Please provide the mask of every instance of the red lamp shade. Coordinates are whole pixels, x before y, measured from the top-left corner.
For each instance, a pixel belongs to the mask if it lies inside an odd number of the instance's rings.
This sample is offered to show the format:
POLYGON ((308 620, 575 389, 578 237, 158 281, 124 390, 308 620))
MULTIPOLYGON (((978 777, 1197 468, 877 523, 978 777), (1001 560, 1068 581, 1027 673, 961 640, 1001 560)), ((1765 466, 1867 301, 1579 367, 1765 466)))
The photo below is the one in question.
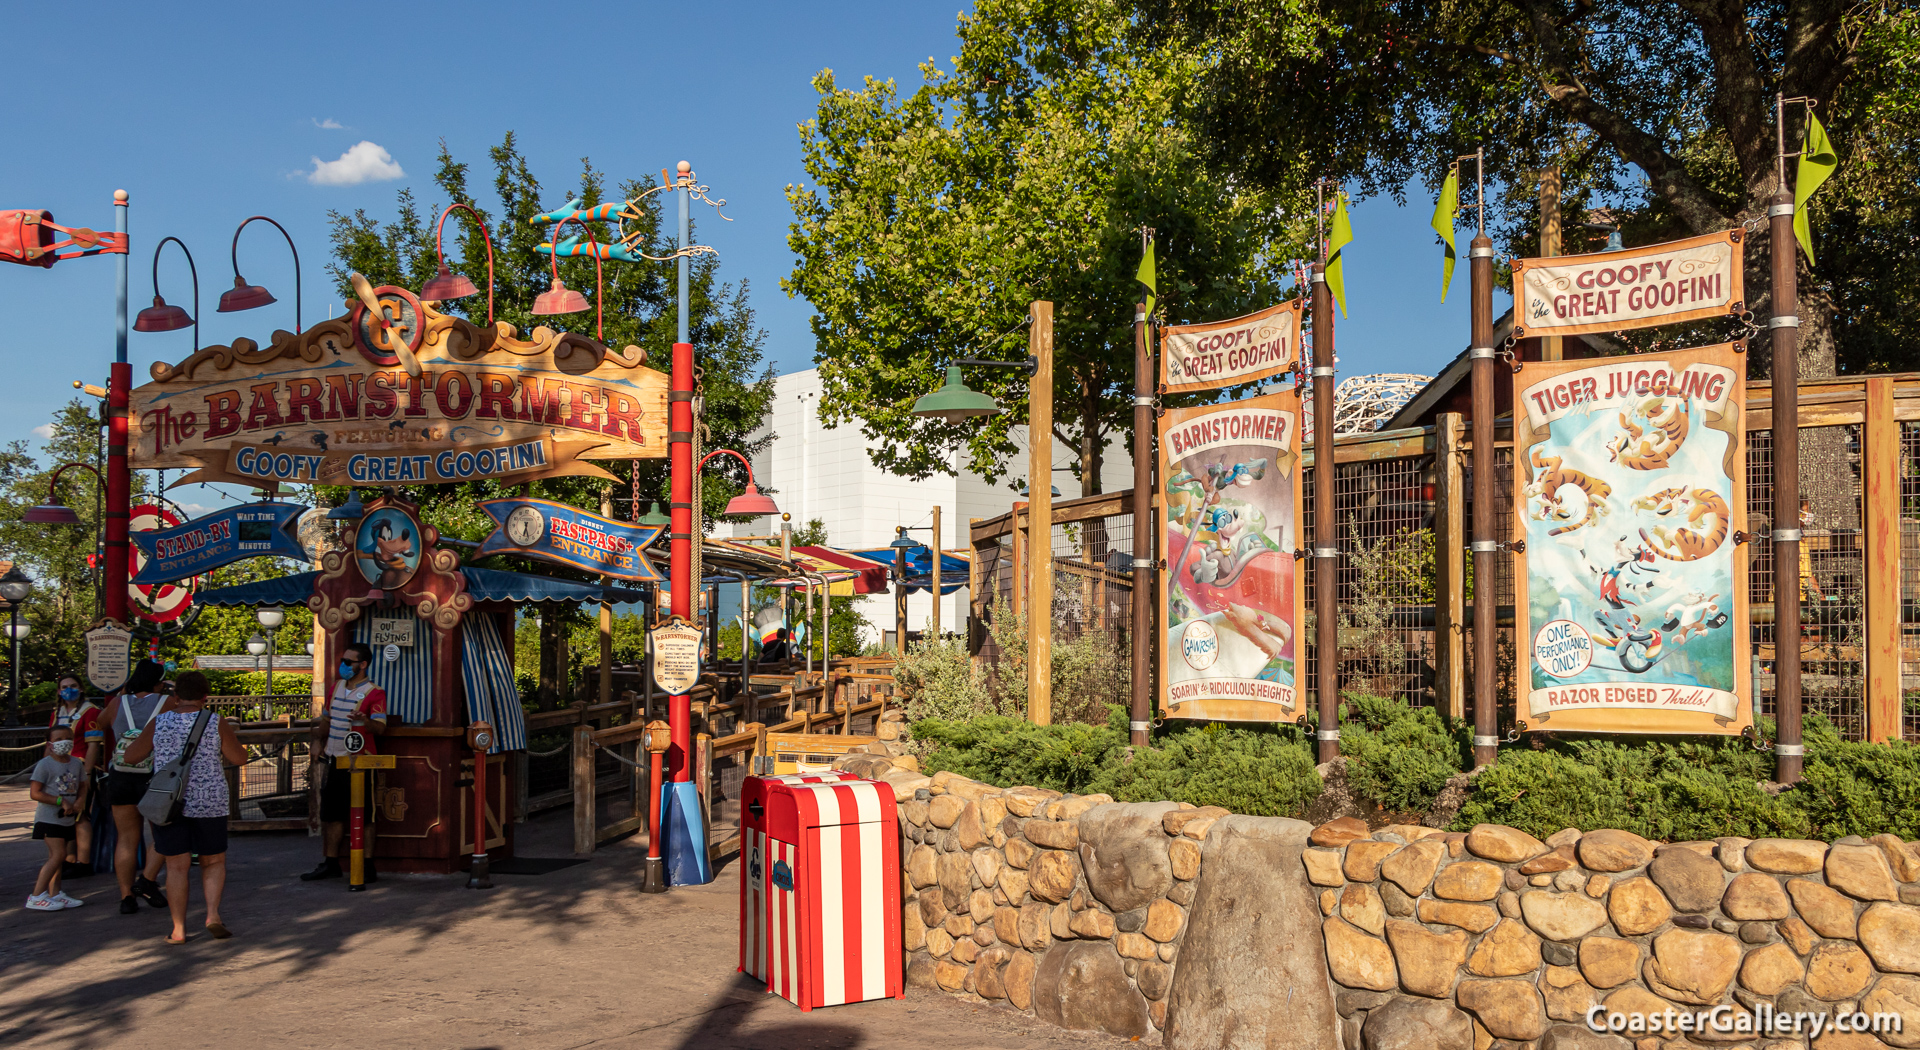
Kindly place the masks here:
POLYGON ((463 275, 450 272, 443 259, 439 264, 436 276, 428 281, 421 289, 420 298, 424 300, 439 301, 455 300, 476 294, 477 288, 472 281, 463 275))
POLYGON ((759 516, 778 514, 778 509, 774 500, 760 491, 755 483, 750 480, 745 491, 729 501, 723 513, 730 516, 759 516))
POLYGON ((236 275, 234 288, 222 294, 219 301, 218 312, 237 312, 266 306, 277 301, 273 295, 263 286, 246 285, 243 277, 236 275))
POLYGON ((583 294, 567 288, 559 279, 554 278, 549 290, 537 295, 531 312, 535 315, 545 316, 573 314, 585 311, 589 305, 583 294))
POLYGON ((152 306, 139 312, 133 325, 133 330, 141 332, 161 332, 179 330, 192 326, 194 320, 183 308, 167 304, 162 297, 156 295, 152 306))
POLYGON ((56 502, 31 507, 22 516, 23 522, 31 524, 60 525, 81 525, 79 517, 71 508, 56 502))

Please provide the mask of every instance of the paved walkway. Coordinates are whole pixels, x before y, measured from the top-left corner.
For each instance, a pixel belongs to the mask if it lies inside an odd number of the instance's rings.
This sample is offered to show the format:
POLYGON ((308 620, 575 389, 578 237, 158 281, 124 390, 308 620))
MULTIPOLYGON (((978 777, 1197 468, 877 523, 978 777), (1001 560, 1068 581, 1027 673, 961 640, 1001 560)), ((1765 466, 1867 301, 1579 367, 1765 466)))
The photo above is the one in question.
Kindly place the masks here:
MULTIPOLYGON (((645 845, 636 837, 605 847, 588 862, 538 876, 497 875, 492 892, 467 891, 464 876, 387 877, 364 893, 349 894, 341 881, 304 884, 293 877, 317 860, 317 843, 299 832, 235 836, 223 919, 236 935, 224 943, 201 934, 182 946, 167 946, 165 913, 118 914, 116 886, 107 874, 67 885, 88 906, 49 915, 20 909, 44 851, 29 835, 32 809, 23 785, 0 787, 0 1046, 167 1049, 215 1047, 610 1048, 809 1050, 816 1048, 1038 1050, 1127 1045, 1110 1037, 1061 1031, 1010 1010, 913 989, 908 998, 802 1012, 745 981, 735 972, 737 875, 729 864, 712 885, 647 896, 636 891, 645 845)), ((524 855, 564 857, 567 813, 522 826, 524 855)), ((196 884, 189 928, 204 921, 196 884)))

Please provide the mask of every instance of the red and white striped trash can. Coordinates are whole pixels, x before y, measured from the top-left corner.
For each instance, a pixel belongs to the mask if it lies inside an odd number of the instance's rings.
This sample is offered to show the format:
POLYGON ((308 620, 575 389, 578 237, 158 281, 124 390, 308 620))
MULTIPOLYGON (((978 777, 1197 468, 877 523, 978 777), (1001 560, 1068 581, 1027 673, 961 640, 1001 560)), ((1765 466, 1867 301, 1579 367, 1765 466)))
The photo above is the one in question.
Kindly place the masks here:
POLYGON ((805 1009, 904 995, 901 918, 899 832, 892 786, 838 773, 746 778, 742 793, 743 831, 741 874, 739 970, 766 981, 769 990, 805 1009))

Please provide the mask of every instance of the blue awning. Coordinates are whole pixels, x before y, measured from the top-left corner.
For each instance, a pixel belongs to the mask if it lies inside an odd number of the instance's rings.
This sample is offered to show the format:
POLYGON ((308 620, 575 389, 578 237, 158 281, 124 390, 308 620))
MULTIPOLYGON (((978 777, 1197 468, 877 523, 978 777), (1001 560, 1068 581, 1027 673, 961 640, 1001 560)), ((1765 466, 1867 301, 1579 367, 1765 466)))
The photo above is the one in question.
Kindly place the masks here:
MULTIPOLYGON (((932 548, 926 544, 905 548, 905 590, 910 593, 924 592, 931 589, 932 577, 932 548)), ((971 564, 967 558, 942 550, 941 594, 951 594, 969 584, 971 564)), ((853 549, 845 552, 892 567, 896 564, 896 548, 883 547, 870 549, 853 549)))
MULTIPOLYGON (((639 590, 468 566, 461 569, 467 580, 467 591, 477 601, 506 601, 518 603, 552 601, 608 602, 618 604, 638 603, 646 599, 646 592, 639 590)), ((306 572, 268 580, 196 592, 193 601, 206 606, 302 605, 312 594, 319 572, 306 572)))

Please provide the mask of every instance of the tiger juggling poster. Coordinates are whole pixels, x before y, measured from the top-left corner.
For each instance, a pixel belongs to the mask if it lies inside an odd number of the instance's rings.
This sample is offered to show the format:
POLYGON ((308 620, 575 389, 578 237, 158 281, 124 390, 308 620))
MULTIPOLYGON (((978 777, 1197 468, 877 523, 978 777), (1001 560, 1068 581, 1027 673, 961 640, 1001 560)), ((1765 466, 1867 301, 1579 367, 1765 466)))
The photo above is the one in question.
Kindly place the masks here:
POLYGON ((1744 355, 1739 343, 1670 352, 1564 362, 1529 362, 1514 376, 1516 539, 1525 541, 1514 571, 1525 719, 1533 729, 1646 733, 1738 733, 1751 724, 1746 551, 1735 536, 1745 528, 1744 355))
POLYGON ((1298 628, 1302 618, 1303 589, 1294 552, 1300 545, 1301 470, 1299 456, 1300 395, 1282 392, 1231 403, 1167 411, 1159 423, 1160 471, 1164 482, 1165 564, 1161 574, 1165 634, 1160 656, 1163 705, 1166 717, 1250 721, 1296 721, 1302 713, 1297 679, 1304 666, 1298 628))

